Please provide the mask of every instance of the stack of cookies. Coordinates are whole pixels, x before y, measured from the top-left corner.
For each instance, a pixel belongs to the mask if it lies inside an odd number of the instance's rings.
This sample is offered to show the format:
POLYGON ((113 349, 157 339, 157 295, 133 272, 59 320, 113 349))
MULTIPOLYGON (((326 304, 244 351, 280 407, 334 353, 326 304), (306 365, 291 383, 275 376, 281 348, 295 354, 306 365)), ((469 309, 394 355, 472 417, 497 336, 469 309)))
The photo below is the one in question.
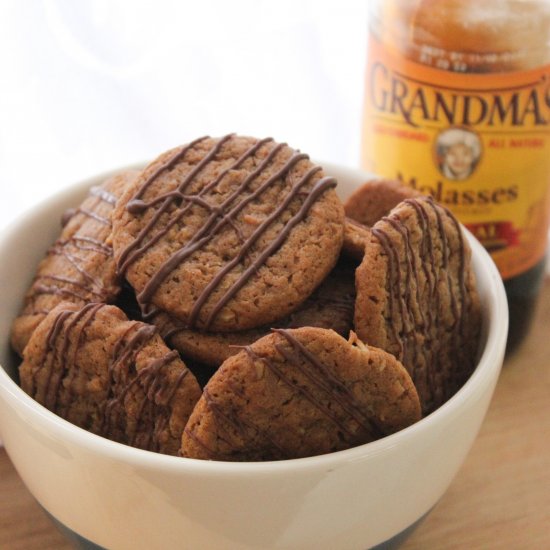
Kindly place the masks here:
POLYGON ((329 453, 366 443, 407 427, 440 406, 460 388, 474 369, 479 340, 481 317, 469 246, 457 221, 445 208, 397 183, 381 180, 369 181, 343 205, 335 192, 337 182, 301 152, 267 139, 230 135, 220 138, 204 137, 163 154, 141 171, 124 172, 92 189, 83 203, 63 215, 61 234, 42 260, 12 330, 12 346, 22 357, 20 376, 22 388, 42 405, 78 426, 118 442, 153 451, 193 458, 239 461, 278 460, 329 453))

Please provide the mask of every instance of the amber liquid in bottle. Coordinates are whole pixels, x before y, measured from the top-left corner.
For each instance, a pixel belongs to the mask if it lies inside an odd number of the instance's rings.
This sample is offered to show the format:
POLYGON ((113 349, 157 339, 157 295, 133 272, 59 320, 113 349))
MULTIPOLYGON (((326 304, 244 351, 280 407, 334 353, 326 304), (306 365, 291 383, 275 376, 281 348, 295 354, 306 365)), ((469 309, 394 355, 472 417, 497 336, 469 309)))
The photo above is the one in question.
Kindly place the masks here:
POLYGON ((509 310, 509 330, 506 350, 508 354, 514 351, 523 340, 527 334, 531 325, 536 307, 537 299, 541 289, 546 269, 546 262, 543 260, 532 268, 517 276, 503 281, 507 295, 509 310))

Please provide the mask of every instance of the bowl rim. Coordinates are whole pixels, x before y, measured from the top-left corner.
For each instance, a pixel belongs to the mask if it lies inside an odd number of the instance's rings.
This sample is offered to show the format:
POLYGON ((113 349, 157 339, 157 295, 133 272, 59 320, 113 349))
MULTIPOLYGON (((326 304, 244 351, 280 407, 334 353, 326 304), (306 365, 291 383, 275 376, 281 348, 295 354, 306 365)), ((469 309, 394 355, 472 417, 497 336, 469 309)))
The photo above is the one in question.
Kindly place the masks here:
MULTIPOLYGON (((508 331, 508 307, 503 282, 495 265, 489 254, 467 229, 462 226, 477 263, 487 272, 487 309, 492 320, 500 320, 500 326, 495 322, 490 323, 486 335, 486 343, 473 373, 463 386, 446 402, 433 412, 409 427, 375 441, 340 451, 308 457, 271 461, 254 462, 250 461, 238 462, 207 460, 165 455, 128 446, 89 432, 56 415, 37 402, 22 390, 0 363, 0 398, 7 399, 13 408, 21 407, 45 426, 51 435, 111 459, 150 469, 162 469, 168 472, 194 473, 212 476, 235 475, 259 475, 301 470, 330 470, 338 465, 365 459, 370 456, 386 452, 401 442, 408 441, 438 422, 441 417, 458 415, 466 402, 497 378, 502 364, 508 331)), ((26 220, 55 207, 67 196, 82 190, 124 170, 144 167, 143 161, 92 176, 61 189, 24 211, 0 231, 0 249, 26 220)), ((322 161, 322 165, 328 172, 335 170, 347 176, 368 179, 371 175, 359 169, 322 161)))

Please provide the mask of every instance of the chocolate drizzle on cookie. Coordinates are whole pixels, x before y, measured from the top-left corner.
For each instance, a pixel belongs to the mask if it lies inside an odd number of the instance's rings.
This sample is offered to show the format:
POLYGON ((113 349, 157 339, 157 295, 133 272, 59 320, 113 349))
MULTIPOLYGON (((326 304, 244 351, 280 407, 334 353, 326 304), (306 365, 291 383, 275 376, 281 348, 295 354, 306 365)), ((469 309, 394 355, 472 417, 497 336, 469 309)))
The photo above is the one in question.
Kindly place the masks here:
POLYGON ((100 254, 106 257, 113 257, 113 252, 112 247, 108 246, 105 241, 88 236, 75 234, 69 240, 57 240, 57 246, 66 246, 70 240, 75 249, 83 251, 88 251, 100 254))
POLYGON ((112 248, 108 242, 108 238, 111 232, 111 213, 117 200, 115 195, 109 190, 109 186, 120 185, 120 176, 116 176, 101 187, 92 187, 80 207, 66 211, 62 221, 65 226, 60 236, 48 250, 37 271, 33 283, 26 296, 24 309, 14 324, 12 331, 12 341, 17 351, 21 354, 32 332, 43 316, 53 309, 61 300, 83 305, 89 302, 109 302, 119 293, 112 248))
POLYGON ((160 433, 167 428, 168 410, 178 390, 189 373, 188 369, 183 365, 175 380, 170 381, 165 374, 165 368, 174 361, 180 359, 177 351, 171 350, 158 357, 153 358, 136 370, 137 355, 148 345, 157 332, 156 327, 133 321, 126 331, 113 348, 111 360, 108 367, 109 392, 104 405, 101 433, 105 435, 116 431, 121 422, 121 418, 126 418, 125 426, 128 445, 155 451, 160 451, 160 433), (133 391, 132 400, 138 400, 132 407, 133 413, 129 417, 126 402, 133 391), (159 409, 166 409, 162 413, 159 409))
POLYGON ((377 237, 382 247, 388 258, 390 287, 388 292, 389 310, 389 318, 393 320, 390 324, 394 340, 399 346, 399 353, 397 357, 402 359, 405 355, 407 351, 407 339, 404 329, 400 330, 396 321, 400 313, 403 324, 405 321, 405 303, 400 299, 401 289, 401 278, 400 271, 398 267, 399 259, 397 252, 392 245, 387 233, 378 228, 374 227, 371 231, 374 236, 377 237), (400 311, 397 311, 398 307, 400 311))
POLYGON ((250 345, 240 346, 241 352, 225 362, 209 381, 187 424, 182 441, 182 453, 185 457, 224 460, 277 460, 309 456, 337 451, 375 440, 415 421, 420 418, 420 403, 410 377, 395 357, 381 350, 364 346, 360 349, 330 330, 308 327, 296 329, 277 329, 250 345))
POLYGON ((320 361, 286 329, 273 329, 272 332, 282 335, 291 347, 292 351, 286 346, 280 343, 275 344, 275 348, 288 366, 299 371, 315 391, 297 382, 287 369, 271 358, 259 355, 249 346, 242 347, 254 363, 264 363, 273 374, 306 400, 337 426, 344 438, 350 443, 356 442, 359 437, 362 442, 375 439, 383 435, 372 419, 365 415, 357 403, 351 391, 320 361), (334 402, 339 405, 344 414, 339 414, 334 409, 334 402), (322 400, 315 396, 320 391, 327 396, 322 400), (356 429, 349 426, 350 419, 357 425, 356 429), (333 404, 326 404, 322 401, 333 404))
POLYGON ((27 387, 27 392, 32 396, 38 399, 49 409, 57 413, 57 406, 61 384, 70 392, 71 388, 66 379, 69 372, 74 366, 74 361, 81 338, 82 332, 92 319, 102 304, 88 303, 76 313, 72 310, 61 309, 56 315, 44 339, 43 353, 39 360, 40 367, 33 372, 27 387), (73 331, 83 317, 87 317, 87 321, 81 324, 76 340, 77 344, 72 355, 72 361, 69 356, 69 349, 73 340, 73 331), (46 372, 44 382, 40 385, 37 380, 38 375, 46 372))
MULTIPOLYGON (((345 438, 352 440, 355 436, 354 432, 349 429, 343 421, 318 399, 315 396, 309 389, 297 383, 289 376, 285 372, 276 362, 266 357, 262 357, 256 354, 249 345, 244 348, 251 360, 255 362, 263 362, 275 376, 289 386, 295 392, 303 397, 331 421, 335 424, 345 438)), ((288 359, 285 355, 285 350, 281 347, 276 347, 277 351, 288 359)))
POLYGON ((116 195, 100 187, 94 186, 89 190, 89 196, 100 199, 94 208, 81 207, 71 210, 70 217, 81 214, 92 219, 101 224, 106 226, 106 230, 98 230, 96 233, 105 237, 100 239, 90 235, 81 235, 78 231, 66 238, 61 237, 48 249, 48 255, 55 256, 62 256, 70 267, 74 269, 79 275, 71 278, 54 274, 40 274, 36 277, 36 281, 43 279, 65 284, 70 286, 49 285, 39 284, 35 285, 36 294, 56 294, 60 296, 72 297, 84 301, 90 301, 86 294, 91 294, 91 301, 104 301, 112 294, 112 290, 105 287, 104 281, 87 270, 86 259, 77 255, 78 250, 87 253, 96 253, 108 257, 112 257, 112 248, 106 244, 106 239, 109 235, 111 226, 110 213, 116 202, 116 195), (101 202, 109 204, 108 215, 98 213, 97 208, 101 202))
MULTIPOLYGON (((99 303, 89 303, 79 309, 71 304, 52 313, 48 330, 43 335, 42 356, 37 358, 32 369, 23 369, 24 390, 50 410, 97 434, 140 448, 162 452, 170 445, 173 455, 179 448, 180 442, 178 437, 171 443, 166 444, 168 426, 174 399, 190 372, 179 359, 178 352, 161 346, 156 327, 138 322, 124 320, 114 307, 99 303), (90 352, 91 341, 101 337, 105 321, 121 333, 117 340, 104 340, 97 365, 91 367, 85 355, 90 352), (82 395, 83 384, 90 393, 82 395), (105 308, 109 308, 98 317, 98 313, 105 308), (154 349, 154 353, 149 359, 147 355, 154 349)), ((198 400, 200 390, 196 382, 190 386, 198 400)), ((181 394, 178 399, 189 399, 181 394)))
MULTIPOLYGON (((160 196, 165 200, 178 198, 189 201, 169 222, 166 227, 160 230, 127 259, 127 251, 132 250, 136 242, 140 242, 147 232, 142 231, 133 243, 123 251, 119 260, 119 271, 124 273, 130 262, 134 261, 138 254, 142 253, 159 241, 173 226, 183 218, 193 204, 200 204, 209 210, 210 216, 199 230, 191 239, 184 248, 179 251, 174 259, 170 258, 166 265, 166 273, 155 273, 157 279, 153 284, 155 288, 150 294, 154 292, 160 283, 162 277, 167 275, 176 265, 208 242, 217 233, 227 225, 234 227, 233 216, 261 193, 254 193, 240 203, 228 213, 224 213, 225 208, 231 204, 235 199, 265 168, 272 161, 276 154, 283 146, 282 144, 276 146, 256 170, 247 177, 242 183, 222 204, 214 207, 202 199, 202 195, 216 187, 227 173, 238 168, 246 159, 250 157, 264 144, 272 140, 268 138, 258 142, 241 156, 237 161, 195 195, 187 195, 174 192, 160 196), (218 221, 219 215, 223 214, 222 219, 218 221)), ((147 224, 146 229, 151 229, 153 220, 157 221, 159 212, 163 211, 166 202, 155 214, 150 223, 147 224)), ((148 203, 142 203, 140 208, 145 209, 156 204, 159 200, 153 200, 148 203)), ((185 186, 190 183, 189 176, 184 180, 185 186)), ((261 191, 265 190, 269 185, 261 187, 261 191)), ((269 180, 270 184, 277 178, 273 178, 269 180)), ((129 205, 132 209, 132 200, 129 205)), ((150 298, 149 295, 142 298, 150 298)), ((304 155, 299 158, 306 158, 304 155)))
MULTIPOLYGON (((61 221, 61 226, 65 227, 74 216, 78 214, 82 214, 87 217, 89 217, 102 224, 110 226, 110 218, 100 215, 95 211, 81 206, 77 208, 69 208, 62 214, 61 221)), ((103 188, 98 186, 92 186, 87 194, 92 197, 96 197, 102 201, 107 203, 113 207, 115 206, 117 198, 114 194, 103 188)))
POLYGON ((152 213, 147 221, 130 243, 123 248, 117 259, 118 272, 122 276, 138 258, 149 250, 182 221, 193 206, 198 206, 207 212, 203 222, 180 248, 169 254, 150 276, 137 295, 138 301, 146 316, 152 307, 152 299, 166 279, 170 277, 177 268, 193 254, 206 246, 228 226, 234 230, 241 242, 238 252, 222 264, 219 269, 199 292, 186 319, 187 327, 192 328, 200 325, 200 329, 208 329, 226 305, 278 249, 284 244, 293 228, 306 218, 311 208, 324 192, 336 186, 334 178, 321 178, 310 185, 311 179, 321 171, 320 167, 314 166, 296 182, 291 182, 290 189, 273 210, 248 237, 244 238, 236 220, 246 206, 260 199, 261 195, 277 182, 285 181, 290 172, 299 161, 308 159, 307 155, 295 152, 285 161, 284 165, 253 190, 249 191, 251 184, 260 177, 266 177, 269 167, 286 144, 275 144, 259 164, 218 204, 211 204, 209 192, 214 192, 229 173, 240 168, 247 159, 254 157, 261 147, 274 140, 270 138, 258 140, 239 157, 199 190, 193 193, 188 190, 203 169, 219 155, 224 145, 235 137, 231 134, 216 141, 200 160, 189 169, 175 189, 147 199, 146 194, 156 179, 169 170, 177 170, 178 165, 195 146, 207 138, 202 138, 182 148, 148 175, 135 194, 126 204, 126 209, 132 216, 142 216, 152 208, 152 213), (274 240, 261 250, 256 249, 258 243, 267 230, 282 219, 282 215, 293 201, 301 201, 298 211, 286 221, 274 240), (217 296, 215 303, 209 305, 208 312, 203 316, 203 309, 215 292, 217 296), (235 280, 228 284, 226 277, 232 272, 235 280), (233 272, 240 265, 244 267, 238 276, 233 272), (222 285, 227 285, 224 291, 220 292, 222 285), (312 186, 308 191, 303 191, 306 186, 312 186))
MULTIPOLYGON (((205 328, 209 327, 217 314, 227 303, 248 281, 251 275, 257 271, 272 254, 281 247, 293 227, 305 219, 307 213, 315 201, 328 189, 336 187, 336 180, 332 178, 323 178, 316 183, 299 210, 286 224, 275 240, 249 265, 241 275, 217 302, 206 320, 205 328)), ((202 307, 213 291, 221 282, 226 274, 243 259, 248 251, 272 222, 281 214, 298 192, 301 187, 306 183, 313 174, 320 170, 319 166, 311 170, 295 185, 282 203, 256 230, 242 246, 239 254, 216 275, 198 298, 191 313, 189 321, 190 325, 194 325, 202 307)))
POLYGON ((387 325, 392 341, 400 348, 396 355, 408 369, 422 396, 424 410, 429 411, 452 395, 473 365, 473 357, 467 357, 462 350, 461 341, 471 302, 465 283, 466 255, 464 240, 459 224, 450 212, 437 204, 431 198, 405 199, 404 204, 413 207, 420 232, 417 254, 413 249, 408 223, 402 220, 400 214, 394 213, 378 222, 372 230, 372 234, 378 241, 387 259, 388 271, 387 282, 388 288, 387 325), (444 348, 443 338, 450 340, 450 348, 444 348), (422 342, 417 335, 420 330, 424 334, 422 342), (450 338, 444 337, 445 332, 450 332, 450 338), (392 235, 389 231, 390 227, 395 231, 392 235))
MULTIPOLYGON (((278 351, 291 366, 298 368, 312 384, 326 393, 331 401, 338 403, 344 412, 358 424, 363 436, 363 441, 370 439, 375 439, 383 435, 373 419, 364 413, 350 389, 325 365, 297 339, 293 336, 292 331, 284 329, 273 329, 273 332, 284 337, 294 350, 294 354, 289 353, 285 347, 279 344, 275 346, 278 351), (304 368, 301 362, 305 362, 308 367, 304 368)), ((357 434, 353 431, 350 435, 356 438, 357 434)), ((317 407, 319 402, 317 399, 317 407)))

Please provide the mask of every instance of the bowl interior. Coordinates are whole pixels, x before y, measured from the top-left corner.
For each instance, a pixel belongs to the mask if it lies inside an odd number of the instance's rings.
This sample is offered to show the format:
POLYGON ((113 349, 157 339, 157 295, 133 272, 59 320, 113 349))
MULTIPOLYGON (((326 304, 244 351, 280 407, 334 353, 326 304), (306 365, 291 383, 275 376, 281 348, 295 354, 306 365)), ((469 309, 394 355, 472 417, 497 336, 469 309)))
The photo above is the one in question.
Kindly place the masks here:
MULTIPOLYGON (((21 216, 0 234, 0 257, 4 260, 0 264, 0 305, 2 313, 0 320, 0 380, 0 386, 14 398, 39 415, 53 426, 62 427, 65 433, 86 442, 100 441, 107 449, 123 453, 126 458, 151 456, 151 460, 175 461, 175 468, 187 461, 180 458, 162 456, 117 444, 90 434, 64 421, 29 398, 17 385, 17 367, 19 360, 9 345, 10 325, 20 309, 25 292, 31 282, 37 265, 47 249, 59 233, 61 215, 68 208, 75 206, 86 194, 90 186, 97 184, 120 169, 82 182, 58 193, 21 216)), ((474 268, 477 276, 483 311, 483 331, 481 340, 479 365, 471 378, 458 393, 429 417, 402 431, 370 444, 333 454, 351 457, 367 447, 374 452, 381 445, 392 445, 399 437, 407 437, 408 432, 418 429, 433 416, 445 414, 445 410, 459 406, 460 400, 465 398, 472 387, 482 379, 497 378, 506 341, 508 314, 503 286, 497 270, 489 256, 477 241, 467 233, 467 237, 472 247, 474 268)), ((369 176, 364 172, 323 163, 326 173, 337 177, 339 194, 343 200, 358 186, 365 182, 369 176)), ((327 460, 327 455, 281 462, 301 463, 327 460)), ((241 467, 241 463, 228 465, 231 469, 241 467)), ((210 463, 201 467, 210 468, 210 463)))

